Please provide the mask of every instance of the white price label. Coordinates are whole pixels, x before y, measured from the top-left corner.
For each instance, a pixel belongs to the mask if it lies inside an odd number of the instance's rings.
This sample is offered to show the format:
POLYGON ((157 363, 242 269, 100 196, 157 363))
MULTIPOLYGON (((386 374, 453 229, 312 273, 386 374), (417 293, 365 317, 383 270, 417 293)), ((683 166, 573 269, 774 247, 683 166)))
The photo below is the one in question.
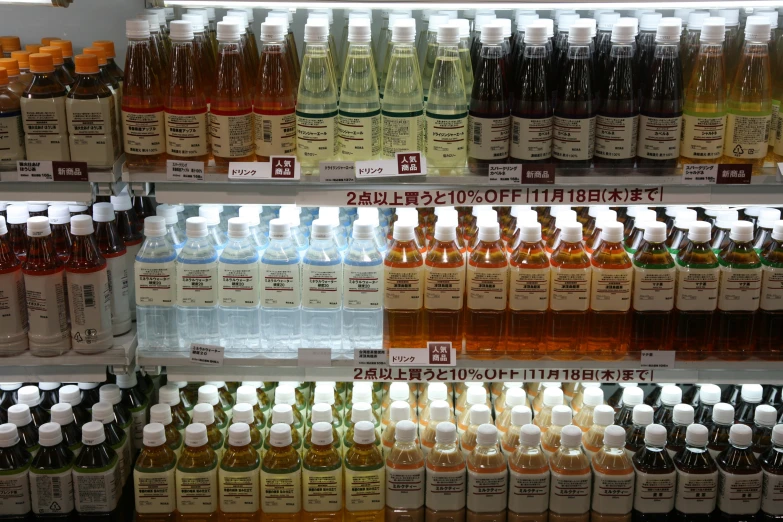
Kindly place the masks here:
POLYGON ((52 161, 17 161, 17 181, 41 182, 54 181, 53 165, 52 161))
POLYGON ((327 367, 331 366, 331 361, 332 355, 331 348, 304 348, 300 347, 298 350, 298 358, 297 365, 301 367, 327 367))
POLYGON ((356 180, 354 162, 350 161, 323 161, 319 163, 320 181, 324 183, 354 183, 356 180))
POLYGON ((673 369, 675 365, 675 351, 642 350, 641 354, 640 367, 642 368, 659 369, 673 369))
POLYGON ((426 158, 419 152, 397 152, 394 159, 359 161, 355 162, 355 175, 357 179, 384 177, 393 177, 415 175, 426 175, 427 171, 426 158))
POLYGON ((229 166, 228 179, 248 181, 259 180, 299 180, 301 176, 300 164, 295 156, 272 156, 269 162, 231 162, 229 166))
POLYGON ((193 363, 208 366, 223 366, 224 356, 224 347, 215 345, 211 345, 196 343, 191 343, 190 350, 190 361, 193 363))
POLYGON ((388 356, 385 350, 381 349, 354 348, 354 362, 356 366, 382 366, 388 364, 388 356))
POLYGON ((389 353, 389 366, 456 366, 457 351, 450 342, 428 342, 427 348, 390 348, 389 353))
POLYGON ((166 175, 168 181, 176 181, 199 182, 204 181, 205 163, 198 161, 184 161, 168 160, 166 167, 166 175))
POLYGON ((522 164, 490 164, 488 172, 490 184, 521 184, 522 178, 522 164))
POLYGON ((683 184, 700 185, 717 184, 718 164, 683 164, 683 176, 682 180, 683 184))

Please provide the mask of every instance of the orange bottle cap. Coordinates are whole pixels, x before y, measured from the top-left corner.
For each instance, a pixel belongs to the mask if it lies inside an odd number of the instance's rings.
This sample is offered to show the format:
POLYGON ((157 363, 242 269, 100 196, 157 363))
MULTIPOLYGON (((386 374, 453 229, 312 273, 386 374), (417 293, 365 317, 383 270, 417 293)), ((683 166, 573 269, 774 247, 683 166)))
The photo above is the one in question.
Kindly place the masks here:
POLYGON ((18 76, 20 73, 18 63, 16 59, 12 58, 0 58, 0 67, 3 67, 6 71, 8 76, 18 76))
POLYGON ((42 38, 41 39, 41 45, 43 46, 47 46, 52 45, 50 42, 61 39, 58 37, 44 37, 42 38))
POLYGON ((41 46, 39 53, 51 54, 54 65, 63 65, 64 61, 61 48, 54 46, 41 46))
POLYGON ((31 53, 35 53, 40 52, 41 45, 37 44, 26 44, 25 49, 31 53))
POLYGON ((74 57, 75 65, 75 70, 77 74, 97 74, 99 71, 98 57, 93 54, 81 54, 74 57))
POLYGON ((29 58, 32 53, 28 51, 24 51, 18 50, 20 51, 14 51, 11 53, 11 57, 17 60, 20 69, 30 69, 29 58))
POLYGON ((99 65, 106 65, 107 63, 106 55, 105 51, 101 48, 95 47, 88 47, 83 49, 83 54, 87 54, 96 55, 99 65))
POLYGON ((73 53, 72 42, 69 40, 54 40, 49 43, 54 46, 60 47, 64 58, 69 58, 73 57, 73 53))
POLYGON ((107 59, 111 58, 115 58, 116 54, 115 53, 115 49, 114 42, 109 40, 100 40, 92 42, 92 47, 102 48, 105 51, 107 59))
POLYGON ((2 67, 0 67, 0 86, 3 86, 8 85, 9 81, 8 80, 8 74, 6 69, 2 67))
POLYGON ((12 52, 17 50, 21 50, 21 44, 19 36, 0 36, 0 44, 4 50, 4 52, 12 52))
POLYGON ((54 71, 54 65, 52 57, 50 54, 40 53, 36 53, 29 56, 30 68, 31 72, 36 73, 48 73, 54 71))

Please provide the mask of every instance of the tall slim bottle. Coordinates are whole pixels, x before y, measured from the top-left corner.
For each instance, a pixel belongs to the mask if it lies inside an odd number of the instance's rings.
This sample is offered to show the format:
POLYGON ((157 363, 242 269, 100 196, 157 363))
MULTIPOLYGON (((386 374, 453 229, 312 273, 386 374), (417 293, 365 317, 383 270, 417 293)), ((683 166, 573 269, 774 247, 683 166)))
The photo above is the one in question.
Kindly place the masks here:
POLYGON ((344 513, 343 508, 343 468, 339 450, 334 446, 333 427, 328 422, 317 422, 312 425, 311 446, 305 451, 302 461, 302 483, 303 493, 301 518, 303 522, 342 522, 344 513))
POLYGON ((342 297, 343 277, 342 258, 335 241, 332 224, 322 219, 313 220, 310 246, 302 257, 302 335, 316 346, 328 347, 338 354, 341 350, 342 334, 342 297))
POLYGON ((783 279, 783 250, 781 246, 783 239, 783 222, 777 221, 773 228, 769 245, 761 251, 760 258, 762 265, 762 284, 758 325, 757 344, 756 351, 759 356, 766 359, 780 359, 781 323, 783 316, 783 287, 780 283, 783 279))
POLYGON ((382 348, 383 324, 383 256, 374 240, 375 236, 374 226, 368 222, 361 219, 353 223, 352 240, 345 254, 343 262, 343 343, 346 353, 350 353, 357 347, 382 348))
POLYGON ((39 426, 39 441, 41 448, 30 464, 30 493, 33 511, 38 521, 53 521, 60 520, 67 521, 75 515, 74 511, 73 478, 72 472, 75 456, 64 441, 62 431, 59 424, 53 422, 39 426))
POLYGON ((508 472, 506 459, 498 447, 498 432, 496 427, 490 424, 482 424, 477 431, 476 445, 467 458, 468 477, 467 482, 467 506, 466 521, 471 522, 501 520, 505 519, 508 497, 508 472))
POLYGON ((715 508, 718 495, 718 469, 712 457, 707 449, 708 430, 706 426, 699 424, 690 424, 686 430, 685 447, 678 452, 673 458, 677 473, 677 488, 676 493, 674 519, 680 521, 709 522, 712 518, 712 514, 715 508))
POLYGON ((166 435, 164 425, 157 423, 151 423, 143 428, 143 447, 134 467, 134 486, 135 508, 139 522, 169 522, 177 520, 178 516, 176 500, 176 472, 177 458, 174 452, 166 442, 166 435))
POLYGON ((261 258, 260 276, 261 296, 262 346, 281 352, 292 353, 298 349, 301 338, 301 290, 300 283, 301 271, 299 254, 291 239, 291 227, 285 220, 278 218, 270 221, 270 243, 261 258))
POLYGON ((135 259, 140 250, 144 240, 144 236, 139 228, 141 224, 137 216, 127 191, 123 191, 119 196, 111 196, 111 203, 114 209, 117 230, 125 245, 127 254, 126 258, 128 277, 130 282, 129 287, 129 296, 131 315, 132 321, 136 320, 135 268, 135 259))
POLYGON ((394 240, 386 256, 384 263, 384 348, 397 347, 417 347, 424 346, 425 326, 423 322, 424 290, 424 263, 416 241, 414 226, 397 222, 393 234, 394 240))
POLYGON ((87 422, 82 429, 82 442, 84 446, 81 452, 74 462, 73 473, 74 495, 76 509, 80 520, 109 521, 124 521, 124 513, 119 508, 119 503, 123 479, 120 473, 117 454, 108 443, 104 427, 100 422, 87 422))
POLYGON ((675 505, 677 471, 671 458, 664 448, 666 441, 666 428, 658 424, 649 424, 645 430, 644 437, 644 446, 632 458, 636 474, 633 510, 633 520, 650 521, 660 522, 669 520, 675 505))
POLYGON ((592 461, 594 478, 591 513, 591 521, 600 522, 630 522, 634 499, 634 483, 635 477, 633 464, 623 449, 625 436, 625 431, 619 426, 612 425, 607 427, 604 434, 603 447, 593 456, 592 461))
MULTIPOLYGON (((15 161, 25 159, 25 143, 20 102, 20 96, 10 86, 8 70, 3 70, 0 75, 0 164, 13 164, 15 161)), ((5 64, 0 61, 0 68, 6 69, 5 64)))
POLYGON ((457 444, 457 430, 452 422, 440 422, 436 428, 435 445, 427 455, 426 468, 425 521, 430 522, 465 522, 466 490, 466 465, 464 457, 457 444))
POLYGON ((179 513, 179 520, 183 522, 214 522, 218 520, 219 498, 218 468, 219 460, 217 455, 209 443, 206 425, 197 422, 188 425, 185 431, 185 445, 177 463, 176 474, 176 491, 177 509, 179 513))
POLYGON ((397 423, 395 429, 395 442, 386 460, 386 499, 385 521, 393 521, 424 522, 425 487, 425 463, 424 456, 418 444, 416 424, 408 420, 404 420, 397 423))
POLYGON ((570 425, 563 428, 561 436, 561 445, 549 460, 551 474, 550 501, 549 521, 587 522, 590 518, 591 480, 591 473, 590 462, 580 447, 582 432, 578 427, 570 425))
POLYGON ((230 218, 228 224, 228 242, 218 260, 218 323, 222 341, 227 348, 237 352, 258 349, 261 335, 259 311, 260 294, 259 281, 259 256, 255 246, 251 242, 248 223, 241 218, 230 218))
POLYGON ((771 445, 758 459, 763 471, 763 482, 761 511, 758 516, 761 521, 770 522, 780 519, 783 514, 783 500, 780 496, 781 472, 781 461, 783 442, 783 426, 776 425, 772 430, 771 441, 771 445))
POLYGON ((6 312, 0 320, 0 352, 4 355, 18 355, 28 349, 28 323, 25 296, 24 277, 22 269, 22 263, 15 255, 9 239, 8 229, 4 218, 0 218, 0 289, 0 296, 6 298, 7 307, 6 312))
POLYGON ((218 484, 220 495, 220 505, 218 513, 218 520, 230 520, 248 522, 260 522, 261 518, 260 503, 260 479, 259 470, 261 462, 258 452, 252 445, 250 429, 248 425, 242 422, 230 425, 228 437, 228 446, 222 457, 218 473, 218 484))
POLYGON ((441 218, 435 225, 434 239, 425 258, 425 282, 424 303, 425 325, 429 340, 449 342, 456 346, 461 345, 463 336, 463 305, 465 290, 465 260, 457 243, 457 232, 456 223, 441 218))
POLYGON ((118 233, 114 211, 111 203, 95 203, 93 207, 93 220, 95 224, 95 240, 102 257, 106 260, 111 300, 112 324, 112 332, 115 337, 127 333, 132 327, 128 286, 127 251, 124 242, 118 233))
POLYGON ((104 400, 93 405, 92 414, 92 420, 102 423, 106 436, 106 443, 116 452, 118 459, 118 468, 120 479, 120 490, 124 489, 126 483, 131 476, 133 463, 132 456, 131 441, 123 426, 121 426, 115 415, 113 407, 111 403, 104 400))
MULTIPOLYGON (((113 159, 121 153, 122 119, 121 109, 122 99, 121 87, 117 80, 108 72, 107 67, 106 53, 101 47, 87 47, 83 49, 83 55, 93 55, 97 57, 98 65, 98 73, 97 78, 110 93, 113 101, 114 111, 115 117, 111 127, 109 127, 110 118, 103 117, 107 122, 103 133, 110 136, 113 134, 111 142, 111 148, 106 147, 115 155, 108 162, 108 166, 111 166, 113 159)), ((75 77, 77 80, 80 75, 78 72, 75 77)))
POLYGON ((150 423, 157 423, 164 426, 164 435, 168 446, 174 454, 176 459, 180 456, 184 442, 184 426, 180 431, 177 427, 181 426, 180 419, 177 419, 178 424, 175 424, 172 415, 172 407, 167 404, 162 404, 158 403, 150 408, 150 423))
POLYGON ((65 103, 67 89, 56 76, 52 55, 37 53, 30 56, 30 66, 33 76, 31 82, 20 99, 22 116, 24 125, 26 156, 28 160, 50 160, 71 161, 65 103))
POLYGON ((550 494, 550 471, 546 456, 540 447, 541 431, 536 425, 528 424, 521 427, 519 437, 519 445, 514 452, 508 455, 509 474, 508 522, 542 522, 548 520, 548 513, 550 494))
POLYGON ((717 505, 717 514, 716 519, 722 521, 753 521, 761 507, 762 498, 763 472, 762 468, 752 451, 752 429, 744 424, 736 424, 731 427, 729 434, 729 447, 719 454, 716 459, 719 475, 719 495, 717 505))
POLYGON ((361 421, 354 426, 354 442, 346 452, 344 460, 345 507, 346 511, 344 518, 345 522, 359 522, 384 521, 385 505, 386 481, 384 461, 378 446, 375 444, 376 434, 375 428, 371 422, 361 421))

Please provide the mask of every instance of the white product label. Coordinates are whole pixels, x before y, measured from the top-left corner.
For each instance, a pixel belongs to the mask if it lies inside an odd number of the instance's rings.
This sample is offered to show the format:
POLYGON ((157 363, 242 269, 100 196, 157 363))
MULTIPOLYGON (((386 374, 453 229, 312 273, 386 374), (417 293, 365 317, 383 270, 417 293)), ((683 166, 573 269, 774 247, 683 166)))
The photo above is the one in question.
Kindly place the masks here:
POLYGON ((582 118, 567 118, 555 116, 553 122, 553 156, 558 159, 565 160, 588 160, 594 157, 594 149, 596 122, 596 117, 582 118))
POLYGON ((531 161, 546 159, 551 157, 552 153, 552 139, 553 117, 541 118, 525 118, 512 116, 511 127, 512 125, 512 135, 510 147, 510 156, 516 160, 531 161))
POLYGON ((64 340, 68 339, 68 330, 66 306, 62 270, 57 273, 39 276, 27 274, 24 277, 30 333, 30 338, 52 339, 59 335, 64 340))
POLYGON ((0 511, 5 515, 25 515, 31 511, 31 502, 30 489, 28 475, 28 470, 26 467, 23 471, 10 473, 0 473, 0 511))
POLYGON ((678 116, 673 118, 654 117, 639 115, 639 137, 637 155, 644 158, 658 160, 674 159, 678 157, 679 153, 681 133, 682 117, 678 116))
POLYGON ((432 310, 461 310, 463 305, 463 298, 465 290, 465 269, 464 265, 459 267, 436 267, 425 265, 425 308, 432 310))
POLYGON ((117 135, 116 115, 113 96, 81 100, 69 98, 66 102, 71 160, 76 161, 85 161, 88 165, 105 166, 110 166, 113 162, 115 155, 117 135))
POLYGON ((485 118, 469 115, 468 122, 468 155, 472 158, 484 160, 496 160, 508 158, 509 153, 509 140, 511 120, 510 116, 495 118, 485 118))
POLYGON ((283 114, 265 114, 258 111, 254 112, 256 153, 261 157, 293 155, 296 151, 297 125, 295 112, 291 110, 283 114))
POLYGON ((67 122, 65 104, 65 93, 63 95, 55 98, 35 99, 25 97, 20 100, 24 126, 27 160, 69 161, 70 157, 67 130, 67 122))
POLYGON ((89 273, 79 273, 67 272, 69 306, 72 340, 74 347, 79 346, 86 347, 94 343, 107 334, 111 335, 111 321, 112 317, 111 304, 111 293, 108 276, 108 272, 105 268, 98 271, 89 273))
POLYGON ((60 515, 70 513, 74 508, 73 481, 72 469, 68 467, 68 469, 39 471, 31 469, 30 476, 30 488, 32 504, 32 509, 35 514, 55 514, 60 515))
POLYGON ((361 511, 375 511, 383 509, 385 505, 385 473, 384 468, 382 465, 379 469, 368 471, 355 471, 345 467, 345 495, 346 499, 345 506, 346 510, 350 512, 361 511))
POLYGON ((303 263, 303 273, 302 306, 310 308, 333 309, 340 308, 342 301, 342 267, 340 263, 326 266, 315 265, 307 263, 303 263))
POLYGON ((634 509, 643 513, 669 513, 674 507, 675 501, 676 483, 677 473, 675 472, 660 474, 649 474, 636 470, 636 481, 634 499, 634 509))
POLYGON ((761 509, 764 513, 772 515, 783 515, 783 475, 769 473, 765 470, 763 473, 763 487, 761 509))
POLYGON ((218 507, 218 471, 217 466, 208 471, 194 473, 177 470, 176 475, 177 508, 180 513, 213 513, 217 511, 218 507))
POLYGON ((398 113, 386 111, 382 111, 382 136, 383 156, 393 158, 397 152, 418 151, 423 150, 424 124, 423 111, 403 113, 398 113))
POLYGON ((302 498, 301 469, 297 468, 296 471, 289 473, 270 473, 263 469, 261 472, 261 485, 262 511, 265 513, 296 513, 302 510, 302 498))
POLYGON ((284 265, 261 263, 260 268, 261 280, 262 284, 261 291, 261 300, 262 306, 268 307, 287 308, 295 308, 299 307, 301 300, 300 275, 300 268, 299 264, 288 264, 284 265))
POLYGON ((715 116, 705 115, 691 115, 687 113, 683 115, 681 149, 681 155, 687 158, 700 159, 719 159, 723 153, 723 147, 726 125, 726 115, 715 116))
POLYGON ((381 263, 371 266, 358 266, 345 264, 343 270, 343 298, 344 308, 349 309, 369 309, 382 307, 383 301, 383 295, 381 286, 383 277, 383 267, 381 263))
POLYGON ((201 156, 208 153, 207 136, 207 113, 205 108, 203 111, 165 111, 166 147, 168 154, 180 157, 190 157, 201 156))
POLYGON ((303 507, 306 512, 337 512, 341 510, 343 505, 343 474, 342 467, 332 471, 317 472, 309 470, 305 468, 302 472, 303 486, 303 507))
POLYGON ((218 292, 217 261, 211 261, 206 263, 179 263, 177 271, 177 302, 179 306, 215 306, 218 302, 218 292))
POLYGON ((780 108, 780 100, 772 99, 772 107, 770 127, 770 134, 768 143, 770 147, 776 147, 778 138, 778 131, 777 133, 780 108))
POLYGON ((4 274, 0 274, 0 331, 4 337, 9 337, 24 334, 28 322, 25 295, 24 277, 20 268, 4 274))
POLYGON ((630 159, 636 156, 639 121, 638 116, 626 117, 613 117, 598 115, 596 121, 595 148, 595 156, 610 159, 630 159))
POLYGON ((727 117, 724 153, 728 157, 743 159, 760 159, 765 157, 768 151, 768 145, 771 120, 771 115, 755 116, 740 115, 729 113, 727 117))
POLYGON ((468 263, 467 272, 467 302, 468 308, 475 310, 505 310, 507 299, 508 267, 492 268, 478 267, 468 263))
POLYGON ((719 468, 719 476, 718 509, 725 514, 734 515, 751 515, 757 513, 761 507, 761 503, 763 480, 763 472, 752 474, 742 475, 727 473, 719 468))
POLYGON ((739 269, 726 266, 720 266, 720 290, 718 304, 718 308, 723 311, 756 311, 760 304, 762 268, 746 269, 739 269))
POLYGON ((260 303, 259 272, 259 266, 257 262, 251 263, 230 263, 220 262, 218 266, 218 274, 219 286, 218 291, 219 301, 222 306, 233 307, 255 307, 260 303))
POLYGON ((131 457, 131 452, 132 422, 127 427, 123 427, 126 434, 121 443, 112 446, 118 457, 117 468, 121 478, 121 484, 124 485, 133 468, 133 461, 131 457))
POLYGON ((385 307, 389 309, 410 310, 420 309, 423 305, 424 275, 424 266, 399 268, 384 266, 384 273, 385 307))
MULTIPOLYGON (((767 311, 778 311, 783 310, 783 268, 764 265, 762 268, 762 283, 760 305, 761 309, 767 311)), ((2 310, 2 303, 0 299, 0 310, 2 310)))
POLYGON ((77 467, 73 469, 73 476, 74 494, 76 510, 81 513, 87 512, 92 513, 110 512, 116 508, 121 492, 122 479, 120 475, 120 470, 115 460, 108 469, 98 472, 79 472, 77 467))
POLYGON ((365 160, 379 157, 381 150, 381 119, 380 110, 368 113, 359 113, 347 112, 340 110, 337 119, 338 124, 339 154, 344 160, 365 160))
POLYGON ((386 468, 386 505, 393 508, 400 509, 417 509, 424 506, 425 500, 425 487, 426 483, 424 466, 418 469, 408 470, 396 469, 389 467, 386 468))
POLYGON ((641 268, 635 265, 634 270, 633 299, 633 308, 637 311, 669 311, 673 309, 674 303, 676 268, 653 269, 641 268))
POLYGON ((427 466, 426 473, 426 488, 425 501, 428 508, 435 511, 442 510, 460 510, 464 508, 466 504, 466 469, 463 463, 461 469, 450 471, 435 471, 427 466))
POLYGON ((565 310, 582 311, 588 310, 590 303, 591 281, 591 268, 587 267, 582 269, 568 269, 552 267, 551 274, 551 287, 550 306, 552 310, 559 311, 565 310))
POLYGON ((140 306, 170 306, 176 304, 176 287, 174 283, 176 279, 176 262, 172 260, 161 263, 135 262, 135 288, 136 304, 140 306))
POLYGON ((112 320, 114 323, 130 320, 129 283, 126 257, 127 252, 120 255, 104 255, 107 262, 107 273, 111 295, 112 320))
POLYGON ((597 513, 604 515, 618 515, 630 513, 633 508, 634 498, 634 482, 635 478, 633 469, 630 469, 628 474, 605 474, 594 470, 594 477, 592 501, 592 509, 597 513))
POLYGON ((433 166, 437 166, 441 163, 451 163, 465 157, 467 150, 467 141, 468 121, 467 112, 455 115, 444 116, 426 112, 426 157, 432 160, 433 166))
POLYGON ((260 494, 259 496, 260 478, 258 467, 250 471, 236 472, 227 471, 223 469, 219 469, 220 505, 221 511, 225 513, 254 513, 259 510, 260 494))
POLYGON ((509 306, 511 310, 520 311, 546 311, 549 307, 551 268, 547 267, 530 269, 511 264, 509 268, 509 306))
POLYGON ((591 495, 591 476, 589 468, 585 474, 561 474, 554 471, 551 472, 550 505, 550 511, 563 515, 587 513, 590 509, 591 495))
POLYGON ((505 511, 507 506, 508 488, 508 474, 506 470, 495 472, 485 472, 481 473, 468 469, 468 478, 467 509, 475 513, 498 512, 505 511))
POLYGON ((296 135, 297 155, 301 161, 306 163, 334 159, 337 153, 336 145, 337 123, 337 111, 326 114, 311 114, 300 112, 296 112, 296 135))
POLYGON ((152 514, 171 513, 176 510, 176 492, 175 488, 176 484, 175 470, 172 466, 171 470, 160 472, 140 472, 137 468, 134 472, 135 503, 137 512, 143 514, 152 514))
POLYGON ((624 269, 608 269, 592 266, 591 298, 590 309, 597 311, 627 311, 630 309, 632 294, 633 268, 631 267, 624 269))
POLYGON ((225 158, 244 158, 249 156, 253 153, 255 145, 253 141, 253 114, 250 109, 236 113, 213 111, 209 115, 210 133, 212 152, 216 157, 225 158))
POLYGON ((719 283, 719 268, 713 268, 702 269, 682 266, 677 264, 677 278, 676 309, 686 311, 714 311, 717 307, 719 283))
POLYGON ((0 113, 0 163, 11 163, 16 161, 25 159, 25 145, 24 134, 21 111, 8 112, 0 113))
POLYGON ((143 447, 143 432, 144 428, 148 423, 147 416, 149 405, 147 402, 142 405, 134 409, 131 409, 132 421, 132 445, 135 450, 140 451, 143 447))
POLYGON ((509 511, 516 513, 528 513, 535 514, 544 512, 549 508, 550 488, 550 473, 548 469, 542 472, 534 473, 521 473, 515 470, 513 466, 510 469, 509 493, 508 506, 509 511))
POLYGON ((122 113, 123 123, 124 151, 129 154, 142 155, 154 155, 166 152, 166 145, 164 115, 163 110, 139 111, 132 109, 123 109, 122 113))
POLYGON ((715 508, 717 499, 718 477, 718 472, 703 474, 686 473, 678 470, 677 475, 677 489, 675 505, 677 511, 687 514, 707 514, 712 512, 715 508))

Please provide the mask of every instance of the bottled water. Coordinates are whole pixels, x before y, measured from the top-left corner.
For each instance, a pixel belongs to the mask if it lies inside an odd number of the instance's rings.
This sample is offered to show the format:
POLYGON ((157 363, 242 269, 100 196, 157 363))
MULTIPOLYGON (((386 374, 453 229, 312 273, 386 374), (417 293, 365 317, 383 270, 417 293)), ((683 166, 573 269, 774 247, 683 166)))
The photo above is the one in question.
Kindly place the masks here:
POLYGON ((260 217, 261 207, 258 205, 246 205, 239 208, 239 217, 245 220, 248 224, 251 243, 254 245, 260 256, 267 247, 269 243, 268 234, 268 227, 265 232, 261 229, 260 222, 260 217))
POLYGON ((178 255, 185 243, 185 237, 178 223, 179 216, 175 206, 164 204, 160 204, 156 209, 156 215, 164 218, 166 225, 166 233, 167 237, 174 247, 178 255))
POLYGON ((301 335, 301 313, 300 256, 293 242, 289 223, 282 219, 277 218, 270 221, 270 242, 261 259, 260 275, 261 293, 261 315, 263 348, 269 353, 292 355, 299 349, 301 335))
POLYGON ((260 330, 259 304, 260 300, 259 279, 259 253, 251 237, 248 222, 240 217, 228 219, 228 243, 219 258, 218 269, 218 289, 219 303, 218 316, 221 340, 227 352, 240 353, 258 352, 261 337, 260 330))
POLYGON ((303 258, 302 265, 302 329, 303 339, 308 347, 324 347, 332 349, 333 354, 339 353, 341 349, 342 325, 341 315, 342 309, 342 258, 333 239, 332 224, 319 219, 313 222, 311 243, 303 258))
POLYGON ((339 207, 321 207, 319 210, 319 219, 325 220, 333 225, 334 231, 334 238, 340 252, 344 255, 348 247, 348 238, 346 228, 340 224, 339 207))
POLYGON ((269 229, 269 224, 272 219, 279 217, 279 211, 281 207, 273 205, 264 205, 262 211, 260 218, 261 220, 261 227, 264 228, 269 229))
POLYGON ((186 220, 186 243, 177 258, 177 323, 179 332, 180 348, 188 348, 193 342, 205 344, 218 345, 220 341, 218 322, 218 287, 217 266, 218 254, 209 235, 207 220, 202 217, 193 217, 186 220))
POLYGON ((318 212, 317 207, 300 207, 301 210, 300 215, 300 220, 302 225, 307 227, 309 231, 312 227, 312 223, 316 217, 318 212))
POLYGON ((134 267, 138 348, 172 349, 178 345, 178 338, 176 314, 176 253, 174 247, 167 238, 165 219, 159 216, 145 218, 144 225, 145 240, 136 256, 134 267))
POLYGON ((209 239, 218 254, 223 250, 227 241, 227 236, 221 222, 221 205, 201 205, 199 208, 199 217, 206 218, 209 239))
POLYGON ((290 226, 292 239, 301 257, 305 254, 309 245, 309 229, 301 224, 299 208, 293 205, 285 205, 280 208, 280 219, 284 219, 290 226))
POLYGON ((344 257, 343 278, 343 351, 350 355, 355 348, 382 348, 383 314, 383 256, 377 247, 375 239, 375 225, 360 218, 354 223, 351 244, 344 257))
POLYGON ((373 225, 374 229, 374 239, 376 244, 383 257, 387 251, 388 247, 386 236, 386 231, 380 226, 379 217, 379 209, 374 207, 371 208, 363 207, 358 209, 358 218, 373 225))

